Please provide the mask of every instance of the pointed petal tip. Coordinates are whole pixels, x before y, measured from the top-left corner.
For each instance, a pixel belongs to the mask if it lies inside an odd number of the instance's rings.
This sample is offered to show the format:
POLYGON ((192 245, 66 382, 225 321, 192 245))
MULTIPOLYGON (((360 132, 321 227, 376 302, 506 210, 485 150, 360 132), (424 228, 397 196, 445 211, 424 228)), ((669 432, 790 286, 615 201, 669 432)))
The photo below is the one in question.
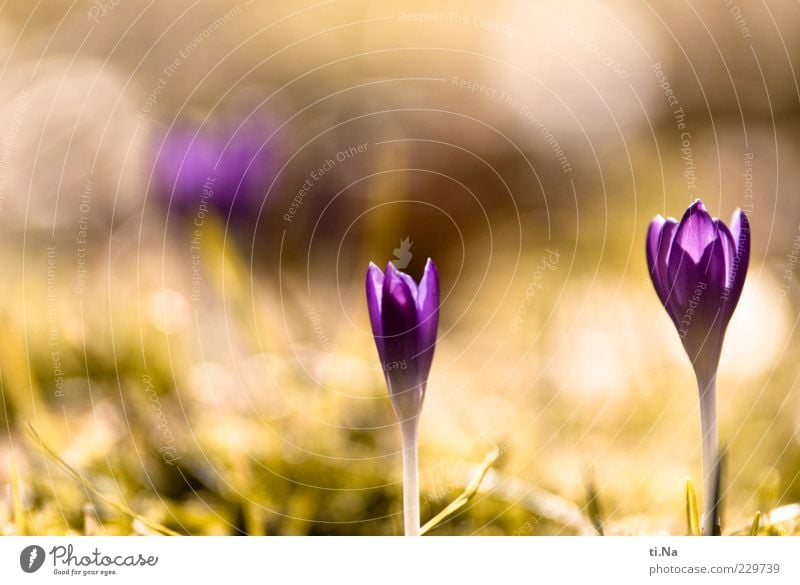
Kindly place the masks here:
POLYGON ((396 268, 391 260, 387 265, 384 281, 387 290, 394 290, 397 283, 403 283, 405 287, 409 289, 409 293, 411 294, 415 292, 416 286, 412 279, 406 274, 396 268))
POLYGON ((730 226, 732 232, 737 239, 742 229, 746 230, 748 238, 749 236, 749 222, 748 215, 740 208, 736 208, 732 215, 730 226))
POLYGON ((689 221, 694 222, 700 221, 700 224, 695 223, 696 226, 705 225, 705 228, 713 227, 714 219, 710 214, 700 199, 698 199, 688 207, 679 223, 681 224, 685 224, 689 221))
POLYGON ((376 280, 382 283, 384 276, 384 271, 377 265, 373 262, 370 262, 367 268, 366 274, 368 280, 376 280))
POLYGON ((656 214, 658 215, 654 216, 650 222, 650 225, 655 224, 653 223, 659 224, 662 226, 668 224, 678 224, 679 222, 675 217, 671 216, 665 216, 661 214, 656 214))
POLYGON ((394 262, 388 261, 384 273, 385 277, 393 279, 398 278, 399 272, 393 263, 394 262))
POLYGON ((689 207, 688 210, 704 211, 708 212, 707 211, 701 199, 697 197, 694 201, 689 207))
POLYGON ((702 217, 706 218, 709 222, 714 220, 703 203, 701 199, 696 199, 687 209, 682 218, 681 223, 692 217, 702 217))
POLYGON ((748 216, 745 212, 737 208, 733 215, 732 228, 735 246, 739 255, 746 254, 749 258, 750 240, 751 236, 748 216))
POLYGON ((649 229, 659 228, 665 224, 666 220, 661 214, 657 214, 657 215, 653 217, 649 223, 649 229))
POLYGON ((420 290, 426 291, 426 294, 435 294, 437 306, 438 305, 439 281, 438 269, 434 261, 428 257, 422 277, 419 284, 420 290))

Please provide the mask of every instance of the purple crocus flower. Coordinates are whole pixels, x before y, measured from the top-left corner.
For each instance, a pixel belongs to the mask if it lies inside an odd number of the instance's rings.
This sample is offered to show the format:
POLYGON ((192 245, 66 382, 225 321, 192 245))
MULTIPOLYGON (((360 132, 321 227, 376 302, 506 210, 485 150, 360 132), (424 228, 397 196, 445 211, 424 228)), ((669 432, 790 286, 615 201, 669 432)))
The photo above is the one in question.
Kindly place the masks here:
POLYGON ((403 469, 404 529, 406 535, 418 535, 420 528, 418 455, 418 424, 436 343, 440 301, 438 271, 432 260, 428 259, 419 285, 408 275, 399 271, 390 262, 384 272, 371 263, 367 271, 366 288, 369 313, 374 337, 395 413, 400 422, 403 450, 403 469))
POLYGON ((750 238, 749 225, 745 214, 739 209, 734 214, 730 229, 720 220, 710 216, 701 201, 697 200, 688 209, 680 222, 658 216, 651 222, 647 238, 647 260, 654 286, 662 302, 677 328, 685 348, 699 374, 708 379, 716 373, 725 331, 742 292, 749 260, 750 238))
POLYGON ((397 270, 390 261, 385 272, 371 262, 367 272, 367 296, 369 313, 376 345, 389 390, 395 412, 401 421, 417 417, 421 410, 436 343, 439 309, 439 290, 438 271, 432 260, 428 259, 423 276, 418 286, 409 275, 397 270))
POLYGON ((195 213, 201 205, 227 215, 235 205, 237 209, 250 210, 261 201, 271 169, 271 156, 264 146, 269 133, 257 123, 242 125, 226 124, 198 127, 185 122, 171 129, 161 140, 155 166, 155 185, 162 197, 174 208, 181 212, 195 213))
POLYGON ((746 215, 740 210, 735 211, 730 229, 720 220, 710 216, 701 201, 697 200, 688 208, 680 222, 658 216, 650 223, 646 248, 648 267, 656 291, 677 329, 684 347, 694 367, 700 394, 705 495, 703 524, 706 535, 719 533, 719 519, 711 516, 713 492, 713 471, 717 465, 718 449, 716 414, 716 376, 726 328, 741 295, 749 262, 750 244, 750 230, 746 215))

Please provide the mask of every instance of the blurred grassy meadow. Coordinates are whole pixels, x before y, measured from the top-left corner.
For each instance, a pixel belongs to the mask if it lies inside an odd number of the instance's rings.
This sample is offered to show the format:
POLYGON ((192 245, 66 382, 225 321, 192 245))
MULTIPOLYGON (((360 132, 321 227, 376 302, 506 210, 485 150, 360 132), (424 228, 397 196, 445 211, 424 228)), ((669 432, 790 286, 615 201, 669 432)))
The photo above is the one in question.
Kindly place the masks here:
POLYGON ((723 478, 723 532, 746 534, 760 511, 759 534, 800 534, 800 411, 797 259, 800 255, 800 92, 794 65, 800 52, 800 6, 787 0, 772 3, 540 2, 166 2, 11 2, 0 6, 0 534, 390 535, 402 533, 400 439, 370 329, 363 285, 367 264, 394 261, 418 279, 428 256, 440 266, 442 293, 440 332, 419 431, 423 523, 436 515, 486 472, 469 501, 430 533, 444 535, 687 534, 685 482, 700 483, 700 427, 696 385, 690 364, 649 280, 643 249, 647 224, 655 214, 678 216, 697 197, 725 221, 740 206, 752 223, 752 258, 744 293, 728 330, 719 378, 720 439, 727 448, 723 478))

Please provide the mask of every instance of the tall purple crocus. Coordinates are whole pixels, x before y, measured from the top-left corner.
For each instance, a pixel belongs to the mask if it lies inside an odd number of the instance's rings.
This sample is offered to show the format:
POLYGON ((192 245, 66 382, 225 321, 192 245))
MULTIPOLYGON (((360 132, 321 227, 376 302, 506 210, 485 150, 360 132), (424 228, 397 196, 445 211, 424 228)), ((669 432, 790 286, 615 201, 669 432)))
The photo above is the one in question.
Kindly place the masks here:
POLYGON ((677 329, 684 347, 694 367, 700 395, 701 425, 703 436, 703 471, 704 497, 703 530, 706 535, 720 534, 719 518, 712 513, 714 495, 714 476, 719 457, 716 412, 716 376, 726 329, 742 292, 749 261, 750 245, 750 230, 746 215, 740 209, 734 213, 730 229, 721 221, 710 216, 701 201, 697 200, 688 208, 680 222, 672 218, 665 219, 659 215, 650 223, 646 248, 648 266, 655 289, 677 329))
POLYGON ((409 275, 399 271, 390 262, 384 272, 371 262, 367 271, 366 288, 369 313, 375 342, 388 387, 393 408, 400 423, 403 449, 404 505, 404 529, 406 535, 419 535, 420 526, 418 459, 418 425, 436 342, 440 301, 438 271, 432 260, 428 258, 423 275, 418 285, 409 275))

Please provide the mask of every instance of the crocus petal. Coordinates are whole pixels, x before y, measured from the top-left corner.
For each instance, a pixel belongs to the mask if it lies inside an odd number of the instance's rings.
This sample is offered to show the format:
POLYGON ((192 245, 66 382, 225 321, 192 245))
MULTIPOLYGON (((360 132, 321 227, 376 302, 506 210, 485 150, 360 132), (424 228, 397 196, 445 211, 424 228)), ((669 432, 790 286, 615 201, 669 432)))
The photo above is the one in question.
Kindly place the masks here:
POLYGON ((414 294, 407 282, 390 262, 385 273, 381 311, 384 337, 384 358, 382 363, 393 406, 400 420, 406 420, 419 414, 423 400, 425 380, 418 375, 418 358, 419 348, 417 339, 418 315, 414 294))
POLYGON ((648 265, 653 268, 654 261, 657 256, 658 243, 660 238, 661 231, 666 221, 664 217, 658 214, 650 223, 648 230, 646 245, 647 245, 646 250, 648 265))
POLYGON ((646 251, 647 262, 651 278, 657 293, 662 303, 666 305, 669 291, 666 275, 666 261, 672 241, 677 223, 673 218, 666 219, 659 215, 652 220, 648 229, 646 251))
MULTIPOLYGON (((418 288, 416 283, 413 278, 409 275, 401 271, 395 270, 396 275, 403 280, 408 287, 414 299, 416 300, 418 293, 418 288)), ((394 268, 393 264, 390 263, 392 266, 394 268)))
POLYGON ((703 301, 698 308, 701 317, 709 327, 717 325, 723 332, 727 324, 727 318, 724 322, 720 319, 726 315, 722 308, 728 293, 727 280, 728 276, 726 262, 726 243, 724 237, 718 237, 707 249, 698 267, 702 269, 707 285, 703 301))
POLYGON ((713 375, 716 370, 726 327, 730 316, 727 300, 728 290, 728 257, 731 253, 731 237, 726 227, 722 232, 701 205, 694 204, 685 215, 677 229, 667 262, 667 279, 671 287, 666 307, 674 321, 684 346, 697 371, 706 376, 713 375), (695 256, 702 247, 701 256, 695 256))
POLYGON ((666 308, 676 322, 682 318, 687 299, 692 297, 697 287, 708 283, 705 271, 708 258, 703 262, 708 247, 716 241, 718 233, 713 220, 698 199, 687 210, 677 227, 666 261, 666 282, 669 287, 669 297, 666 308))
POLYGON ((696 263, 700 261, 706 249, 717 238, 717 230, 713 221, 700 200, 696 200, 687 210, 682 218, 674 239, 673 247, 678 246, 696 263))
POLYGON ((731 225, 731 234, 736 247, 736 258, 733 263, 731 277, 729 281, 730 291, 730 312, 732 313, 736 306, 741 294, 749 264, 750 252, 750 227, 746 214, 740 210, 736 209, 731 225))
POLYGON ((648 230, 646 241, 646 256, 648 268, 656 290, 660 298, 664 301, 664 294, 660 288, 660 284, 657 277, 658 267, 656 260, 658 256, 658 246, 665 220, 661 215, 657 215, 650 223, 648 230))
POLYGON ((424 379, 428 378, 433 358, 438 328, 440 295, 438 270, 434 262, 429 258, 426 263, 425 269, 418 288, 417 305, 419 322, 418 329, 418 346, 421 353, 418 358, 418 374, 424 379))
POLYGON ((381 313, 384 278, 384 274, 380 268, 371 262, 367 270, 366 287, 368 310, 373 333, 381 363, 385 362, 384 340, 383 327, 381 313))
POLYGON ((687 303, 684 319, 689 320, 681 334, 682 341, 696 370, 707 380, 716 372, 718 365, 725 333, 731 313, 728 309, 725 263, 725 244, 723 238, 717 238, 707 249, 698 266, 705 278, 706 287, 702 291, 692 314, 687 310, 693 307, 687 303))
POLYGON ((725 287, 730 289, 732 269, 736 256, 736 247, 731 233, 727 226, 720 219, 714 219, 714 224, 724 252, 725 287))
POLYGON ((390 262, 387 268, 384 278, 381 308, 381 314, 384 339, 385 361, 396 361, 417 355, 417 331, 418 317, 415 298, 412 290, 406 281, 390 262))
MULTIPOLYGON (((668 272, 669 258, 677 229, 679 224, 674 218, 668 218, 662 228, 657 256, 657 260, 656 264, 658 268, 657 276, 659 280, 661 289, 664 291, 664 296, 668 299, 671 288, 670 282, 668 278, 668 272)), ((663 304, 667 305, 666 300, 663 304)))

